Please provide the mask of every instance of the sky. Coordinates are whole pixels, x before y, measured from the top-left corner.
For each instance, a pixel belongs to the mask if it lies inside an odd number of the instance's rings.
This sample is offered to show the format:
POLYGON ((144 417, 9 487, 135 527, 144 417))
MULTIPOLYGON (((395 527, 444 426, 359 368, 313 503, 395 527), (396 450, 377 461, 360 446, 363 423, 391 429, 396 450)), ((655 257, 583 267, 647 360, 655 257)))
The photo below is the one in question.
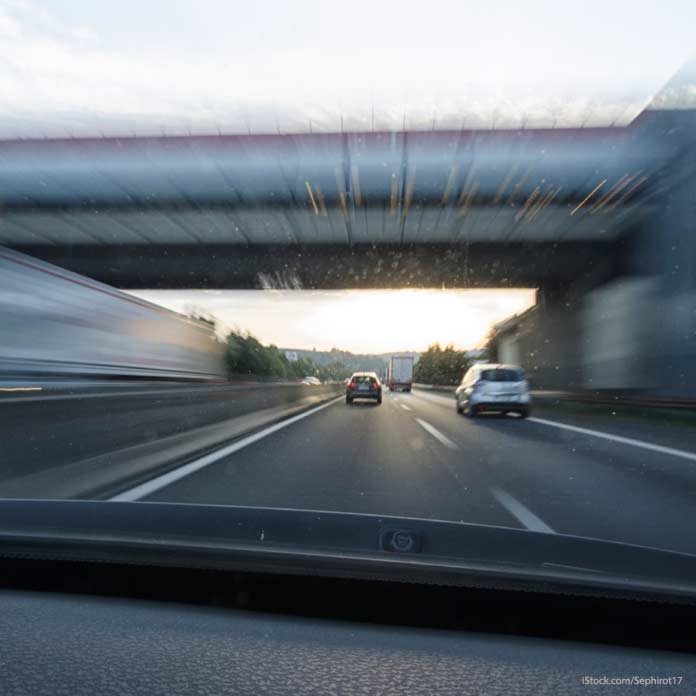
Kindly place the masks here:
POLYGON ((460 0, 353 0, 349 3, 312 0, 251 2, 242 0, 121 0, 112 3, 89 0, 0 0, 0 137, 207 132, 260 132, 386 128, 439 128, 629 122, 680 67, 695 48, 696 4, 693 0, 576 0, 497 0, 493 10, 488 2, 460 0))
POLYGON ((196 312, 214 316, 224 334, 231 328, 250 331, 264 343, 286 348, 329 350, 334 347, 357 353, 378 353, 406 350, 422 351, 435 341, 445 346, 450 343, 461 349, 479 348, 492 324, 528 308, 535 303, 535 289, 498 290, 347 290, 321 291, 273 290, 163 290, 129 291, 134 295, 176 311, 188 314, 196 312))

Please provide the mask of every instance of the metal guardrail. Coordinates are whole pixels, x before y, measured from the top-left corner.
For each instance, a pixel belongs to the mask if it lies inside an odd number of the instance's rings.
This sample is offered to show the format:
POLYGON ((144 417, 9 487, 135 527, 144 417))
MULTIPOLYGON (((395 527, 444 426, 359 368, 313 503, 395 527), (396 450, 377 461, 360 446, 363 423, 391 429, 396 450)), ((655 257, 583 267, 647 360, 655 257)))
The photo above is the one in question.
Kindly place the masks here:
POLYGON ((531 393, 535 401, 556 402, 568 402, 615 406, 628 406, 636 408, 649 408, 672 409, 691 411, 696 411, 696 400, 683 398, 665 397, 643 394, 632 394, 604 392, 564 391, 536 390, 531 393))

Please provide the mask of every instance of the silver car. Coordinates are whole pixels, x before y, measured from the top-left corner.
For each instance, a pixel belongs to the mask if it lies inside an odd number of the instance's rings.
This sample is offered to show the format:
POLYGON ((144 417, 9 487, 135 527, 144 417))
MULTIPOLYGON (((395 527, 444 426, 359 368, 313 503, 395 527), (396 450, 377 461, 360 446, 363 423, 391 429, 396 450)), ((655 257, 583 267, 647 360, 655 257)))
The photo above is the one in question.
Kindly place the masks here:
POLYGON ((457 412, 473 417, 483 412, 516 413, 524 418, 531 414, 531 400, 529 387, 524 370, 518 366, 513 365, 480 363, 473 366, 468 370, 456 392, 456 404, 457 412))

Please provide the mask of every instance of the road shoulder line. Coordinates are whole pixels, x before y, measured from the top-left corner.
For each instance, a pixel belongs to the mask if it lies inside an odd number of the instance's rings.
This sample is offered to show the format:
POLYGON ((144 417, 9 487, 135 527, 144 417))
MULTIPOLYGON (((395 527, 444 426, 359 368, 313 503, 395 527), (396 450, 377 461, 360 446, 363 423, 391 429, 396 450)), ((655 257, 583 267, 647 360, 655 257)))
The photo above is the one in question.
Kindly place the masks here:
POLYGON ((686 451, 655 444, 644 441, 595 430, 535 417, 529 417, 528 421, 591 436, 632 446, 693 461, 696 461, 696 453, 686 451))

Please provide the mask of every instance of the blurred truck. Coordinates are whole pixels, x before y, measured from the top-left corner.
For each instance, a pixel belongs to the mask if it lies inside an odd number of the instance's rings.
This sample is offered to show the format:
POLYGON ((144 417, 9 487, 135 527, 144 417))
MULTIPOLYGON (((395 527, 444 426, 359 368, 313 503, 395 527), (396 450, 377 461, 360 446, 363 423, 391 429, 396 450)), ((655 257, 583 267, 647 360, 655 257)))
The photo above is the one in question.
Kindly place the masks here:
POLYGON ((0 377, 57 376, 202 380, 215 380, 225 377, 224 346, 217 339, 213 327, 146 301, 122 291, 0 246, 0 377))
POLYGON ((387 372, 387 381, 390 391, 403 391, 410 392, 412 387, 414 362, 414 358, 410 356, 392 356, 389 361, 387 372))

